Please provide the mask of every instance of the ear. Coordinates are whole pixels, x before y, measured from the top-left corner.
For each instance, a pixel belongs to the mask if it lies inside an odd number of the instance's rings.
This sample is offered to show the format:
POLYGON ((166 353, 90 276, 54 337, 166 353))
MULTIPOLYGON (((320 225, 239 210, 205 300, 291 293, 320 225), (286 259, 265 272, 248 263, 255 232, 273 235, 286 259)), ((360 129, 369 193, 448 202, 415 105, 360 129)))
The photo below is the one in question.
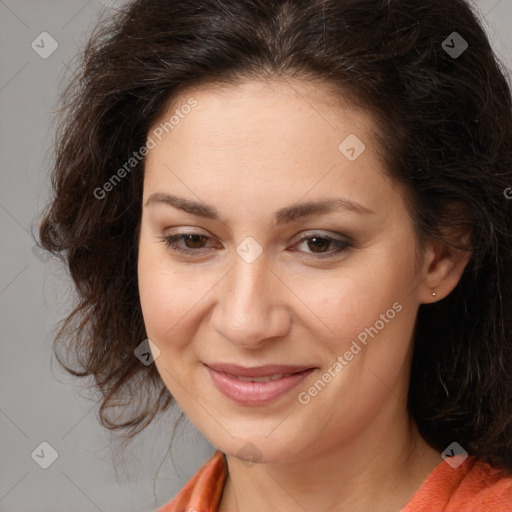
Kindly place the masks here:
MULTIPOLYGON (((458 249, 441 240, 434 239, 428 242, 424 252, 424 256, 421 279, 421 284, 418 290, 418 300, 420 304, 436 302, 448 296, 457 285, 471 257, 471 252, 458 249), (431 295, 435 290, 436 296, 431 295)), ((470 236, 467 232, 462 239, 463 246, 468 247, 470 236)))

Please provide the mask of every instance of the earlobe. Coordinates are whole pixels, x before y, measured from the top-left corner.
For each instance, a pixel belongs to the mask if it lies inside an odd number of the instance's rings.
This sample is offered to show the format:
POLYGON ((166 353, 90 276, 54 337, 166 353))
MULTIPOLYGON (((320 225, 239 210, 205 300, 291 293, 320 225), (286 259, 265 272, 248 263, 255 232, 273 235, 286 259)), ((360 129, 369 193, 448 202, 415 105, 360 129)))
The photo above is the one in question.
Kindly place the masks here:
POLYGON ((418 291, 418 299, 420 303, 432 303, 441 300, 450 294, 459 282, 466 267, 471 257, 471 252, 454 248, 443 241, 437 240, 429 247, 425 260, 425 268, 421 285, 418 291))

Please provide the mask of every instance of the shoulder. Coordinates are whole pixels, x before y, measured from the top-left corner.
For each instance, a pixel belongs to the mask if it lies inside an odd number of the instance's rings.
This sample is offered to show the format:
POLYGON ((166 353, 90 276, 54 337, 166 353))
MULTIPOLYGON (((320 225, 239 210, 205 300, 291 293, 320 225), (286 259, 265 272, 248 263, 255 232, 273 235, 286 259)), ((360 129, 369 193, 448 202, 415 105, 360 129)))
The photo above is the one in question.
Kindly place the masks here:
POLYGON ((464 506, 468 510, 485 510, 489 512, 512 512, 512 475, 507 474, 501 469, 494 468, 482 461, 476 460, 458 487, 453 506, 449 510, 464 510, 464 506))
POLYGON ((216 450, 215 454, 204 464, 169 503, 160 508, 157 512, 217 512, 227 474, 227 470, 222 452, 216 450))
POLYGON ((425 481, 402 512, 512 512, 512 475, 506 473, 503 469, 495 468, 484 462, 473 457, 469 457, 460 465, 453 469, 446 461, 438 465, 425 481))

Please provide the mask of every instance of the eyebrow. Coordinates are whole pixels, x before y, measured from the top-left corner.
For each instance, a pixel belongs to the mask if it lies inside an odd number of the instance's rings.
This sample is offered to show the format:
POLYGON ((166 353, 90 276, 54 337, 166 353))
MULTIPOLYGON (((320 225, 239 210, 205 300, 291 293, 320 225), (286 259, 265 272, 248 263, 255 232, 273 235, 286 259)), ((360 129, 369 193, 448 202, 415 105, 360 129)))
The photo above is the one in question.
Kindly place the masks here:
MULTIPOLYGON (((374 214, 375 212, 355 201, 337 197, 314 201, 298 203, 290 206, 281 208, 275 212, 274 219, 275 225, 281 225, 316 215, 334 212, 342 209, 362 214, 374 214)), ((222 216, 214 207, 188 199, 165 193, 158 192, 150 195, 145 205, 148 206, 160 203, 166 204, 184 211, 191 214, 226 223, 222 216)))

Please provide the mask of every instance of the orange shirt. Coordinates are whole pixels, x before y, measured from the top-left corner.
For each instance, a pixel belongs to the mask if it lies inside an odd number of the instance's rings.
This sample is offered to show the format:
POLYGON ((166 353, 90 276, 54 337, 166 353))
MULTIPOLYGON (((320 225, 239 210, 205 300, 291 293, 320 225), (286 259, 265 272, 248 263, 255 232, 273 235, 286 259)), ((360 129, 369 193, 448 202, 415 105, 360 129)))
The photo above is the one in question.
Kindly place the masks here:
MULTIPOLYGON (((453 468, 443 461, 434 469, 408 503, 400 512, 512 512, 512 477, 473 457, 468 457, 460 466, 453 468)), ((170 503, 161 508, 156 512, 217 512, 227 474, 227 469, 221 452, 217 449, 212 458, 203 465, 181 490, 170 503)))

